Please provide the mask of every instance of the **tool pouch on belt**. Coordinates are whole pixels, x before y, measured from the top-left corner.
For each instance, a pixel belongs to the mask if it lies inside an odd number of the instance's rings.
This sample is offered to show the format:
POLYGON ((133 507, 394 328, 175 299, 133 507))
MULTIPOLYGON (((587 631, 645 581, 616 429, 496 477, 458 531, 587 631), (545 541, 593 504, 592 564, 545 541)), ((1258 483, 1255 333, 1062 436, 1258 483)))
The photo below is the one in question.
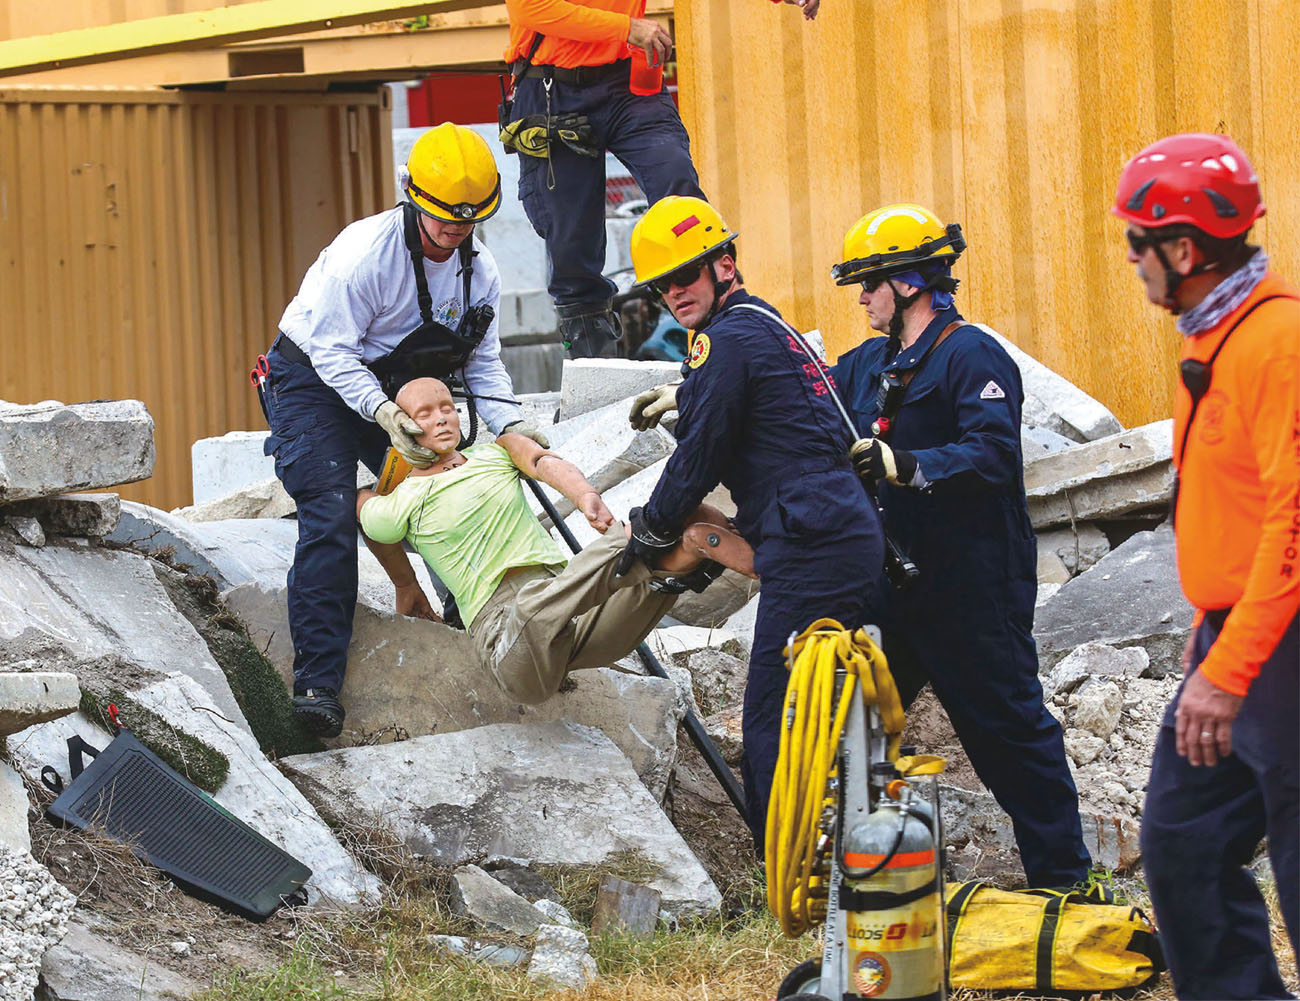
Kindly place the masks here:
POLYGON ((534 58, 544 38, 544 34, 537 32, 526 57, 517 61, 512 67, 508 86, 504 75, 499 78, 501 93, 501 100, 498 107, 498 123, 502 133, 502 142, 508 154, 517 151, 504 141, 505 132, 513 117, 513 98, 515 88, 534 58))
POLYGON ((421 324, 407 335, 391 353, 368 364, 367 368, 378 378, 385 394, 391 399, 406 382, 422 377, 433 377, 446 380, 458 369, 462 367, 487 334, 496 313, 490 304, 471 306, 472 258, 472 238, 466 238, 458 249, 463 285, 463 314, 456 330, 432 319, 432 301, 424 268, 423 249, 418 230, 418 209, 406 202, 403 206, 405 243, 412 258, 421 324))
POLYGON ((1139 908, 1106 902, 1089 893, 1042 890, 1005 891, 974 881, 946 886, 950 987, 977 990, 1031 991, 1037 993, 1082 992, 1087 994, 1138 987, 1154 981, 1165 967, 1158 937, 1151 923, 1139 908))

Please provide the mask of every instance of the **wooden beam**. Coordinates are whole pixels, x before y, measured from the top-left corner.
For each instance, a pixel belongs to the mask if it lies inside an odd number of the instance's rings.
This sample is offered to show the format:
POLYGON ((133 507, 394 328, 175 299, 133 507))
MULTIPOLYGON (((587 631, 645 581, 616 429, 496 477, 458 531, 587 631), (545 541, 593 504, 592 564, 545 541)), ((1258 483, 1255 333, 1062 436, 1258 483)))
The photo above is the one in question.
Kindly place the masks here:
POLYGON ((302 32, 346 27, 370 22, 441 13, 492 5, 496 0, 423 0, 417 3, 394 0, 259 0, 230 7, 155 17, 51 34, 0 41, 0 77, 160 53, 193 49, 302 32))

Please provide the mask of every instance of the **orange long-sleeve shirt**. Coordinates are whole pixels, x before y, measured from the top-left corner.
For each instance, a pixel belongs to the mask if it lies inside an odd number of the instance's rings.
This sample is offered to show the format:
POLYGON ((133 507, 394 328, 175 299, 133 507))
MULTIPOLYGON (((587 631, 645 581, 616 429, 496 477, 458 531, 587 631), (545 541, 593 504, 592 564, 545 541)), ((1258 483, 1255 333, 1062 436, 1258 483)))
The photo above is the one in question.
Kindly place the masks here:
POLYGON ((632 17, 641 16, 645 0, 506 0, 510 26, 509 42, 504 57, 507 63, 526 57, 537 31, 546 36, 532 62, 537 65, 553 65, 568 68, 604 65, 626 57, 626 45, 632 17))
MULTIPOLYGON (((1195 414, 1180 470, 1181 485, 1176 522, 1178 564, 1183 591, 1190 602, 1202 611, 1232 607, 1221 633, 1198 670, 1215 685, 1233 694, 1244 695, 1300 606, 1300 302, 1292 298, 1264 302, 1236 329, 1214 363, 1210 388, 1195 414)), ((1236 311, 1209 332, 1184 339, 1182 358, 1207 362, 1234 322, 1262 297, 1278 294, 1300 298, 1300 292, 1271 271, 1236 311)), ((1191 396, 1179 383, 1175 403, 1174 460, 1187 429, 1191 396)))

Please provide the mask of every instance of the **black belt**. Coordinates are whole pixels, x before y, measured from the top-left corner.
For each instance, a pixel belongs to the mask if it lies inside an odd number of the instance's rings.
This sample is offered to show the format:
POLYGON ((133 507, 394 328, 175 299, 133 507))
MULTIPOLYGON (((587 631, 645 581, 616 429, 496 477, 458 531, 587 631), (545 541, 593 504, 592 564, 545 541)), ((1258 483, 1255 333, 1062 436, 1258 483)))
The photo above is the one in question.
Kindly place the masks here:
POLYGON ((547 65, 530 65, 522 74, 527 77, 544 78, 549 75, 555 80, 565 84, 580 87, 590 86, 628 67, 631 60, 624 59, 611 63, 595 66, 586 66, 570 68, 547 65))
POLYGON ((273 344, 271 349, 276 351, 289 362, 309 368, 314 367, 309 356, 291 339, 282 333, 280 333, 273 344))

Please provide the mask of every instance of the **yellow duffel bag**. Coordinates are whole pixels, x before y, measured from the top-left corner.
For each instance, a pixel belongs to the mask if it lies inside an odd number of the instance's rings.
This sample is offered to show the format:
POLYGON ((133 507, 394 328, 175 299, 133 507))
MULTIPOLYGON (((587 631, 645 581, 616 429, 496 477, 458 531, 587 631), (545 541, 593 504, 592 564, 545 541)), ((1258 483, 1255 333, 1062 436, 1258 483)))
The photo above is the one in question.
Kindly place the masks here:
POLYGON ((1102 894, 1066 893, 1047 890, 1005 891, 974 881, 946 886, 949 972, 951 987, 985 990, 1096 992, 1138 987, 1156 979, 1165 967, 1155 928, 1139 908, 1100 901, 1102 894))

